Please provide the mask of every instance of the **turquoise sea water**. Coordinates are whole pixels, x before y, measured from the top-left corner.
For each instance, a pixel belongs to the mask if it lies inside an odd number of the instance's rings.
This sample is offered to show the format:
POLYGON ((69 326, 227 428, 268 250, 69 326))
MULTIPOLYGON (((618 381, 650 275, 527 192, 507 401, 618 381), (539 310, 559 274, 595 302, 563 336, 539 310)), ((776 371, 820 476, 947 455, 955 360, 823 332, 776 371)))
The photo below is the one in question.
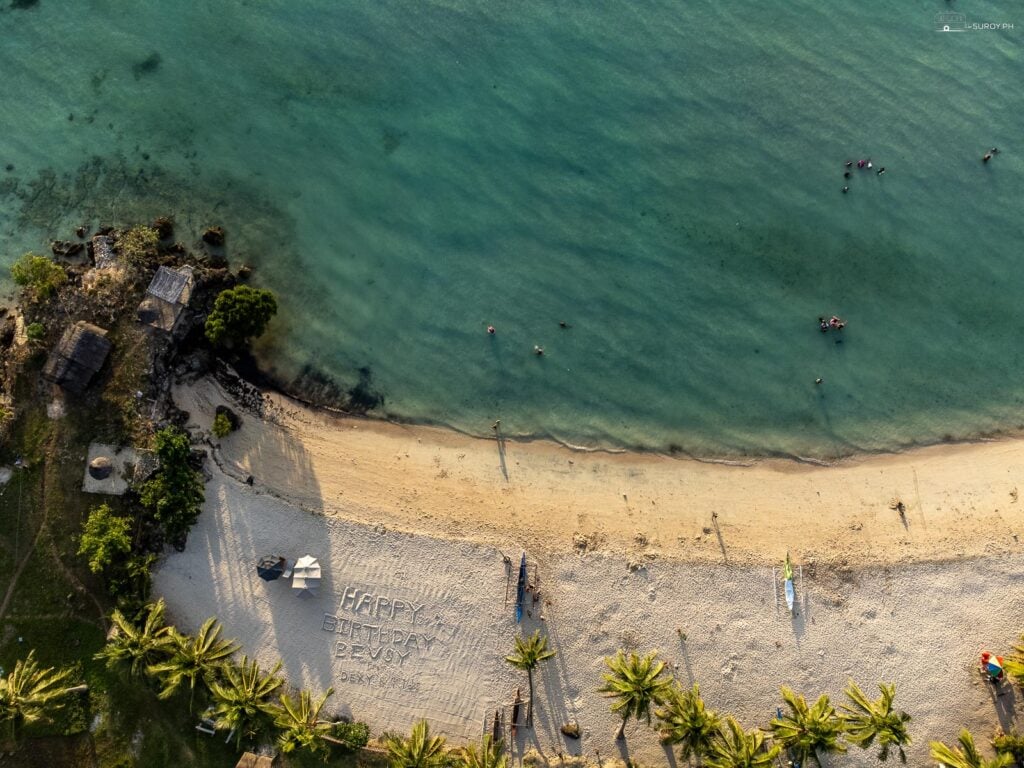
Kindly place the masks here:
POLYGON ((232 258, 256 266, 255 280, 278 291, 283 310, 258 352, 277 377, 301 386, 314 370, 347 390, 365 370, 390 414, 485 435, 497 417, 508 435, 547 436, 577 445, 671 447, 700 455, 789 454, 823 457, 968 436, 1023 424, 1024 230, 1024 10, 1001 2, 955 3, 971 22, 1014 23, 1014 29, 937 33, 933 20, 949 3, 691 2, 341 2, 314 0, 191 3, 39 0, 33 7, 0 12, 0 94, 5 112, 0 144, 0 260, 4 264, 62 228, 177 213, 182 229, 220 222, 228 228, 232 258), (816 330, 817 316, 835 313, 849 321, 841 344, 816 330), (844 182, 844 160, 870 156, 886 175, 861 170, 844 182), (979 158, 992 145, 1003 149, 987 166, 979 158))

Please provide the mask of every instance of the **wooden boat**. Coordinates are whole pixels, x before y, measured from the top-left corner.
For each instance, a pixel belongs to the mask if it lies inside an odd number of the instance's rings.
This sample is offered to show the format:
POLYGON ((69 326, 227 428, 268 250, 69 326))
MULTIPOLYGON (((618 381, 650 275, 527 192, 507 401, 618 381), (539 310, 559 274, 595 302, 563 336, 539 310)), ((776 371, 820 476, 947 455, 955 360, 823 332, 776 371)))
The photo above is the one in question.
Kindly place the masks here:
POLYGON ((517 688, 513 704, 511 720, 511 731, 512 739, 515 740, 517 729, 519 712, 522 705, 521 690, 517 688))
POLYGON ((527 565, 525 551, 521 559, 517 584, 517 591, 515 615, 516 619, 516 623, 520 623, 522 618, 524 601, 527 582, 527 565))
POLYGON ((785 596, 788 610, 791 614, 794 610, 795 596, 795 591, 792 564, 789 553, 787 551, 783 572, 785 592, 785 596))

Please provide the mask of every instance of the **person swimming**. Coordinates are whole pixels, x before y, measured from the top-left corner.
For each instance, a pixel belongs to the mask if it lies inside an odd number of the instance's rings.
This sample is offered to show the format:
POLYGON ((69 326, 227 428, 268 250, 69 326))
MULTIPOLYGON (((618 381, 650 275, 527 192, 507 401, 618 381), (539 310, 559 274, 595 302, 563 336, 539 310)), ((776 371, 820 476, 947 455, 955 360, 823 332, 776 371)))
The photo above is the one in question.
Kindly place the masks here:
POLYGON ((819 317, 819 328, 822 333, 826 333, 829 329, 829 324, 823 317, 819 317))
POLYGON ((877 172, 877 175, 881 175, 885 173, 886 171, 885 167, 881 167, 877 172))
POLYGON ((992 155, 991 153, 987 153, 983 156, 982 160, 985 164, 986 163, 991 159, 992 155))
POLYGON ((841 320, 838 316, 833 315, 828 322, 829 328, 836 330, 840 330, 845 327, 845 322, 841 320))
POLYGON ((495 335, 496 331, 495 327, 492 325, 488 325, 487 328, 487 333, 491 335, 495 335))
POLYGON ((847 172, 844 172, 844 178, 848 178, 847 179, 851 177, 851 173, 849 171, 845 171, 847 172))
POLYGON ((864 168, 867 162, 866 160, 860 159, 862 160, 858 160, 857 165, 858 168, 864 168))
POLYGON ((542 356, 544 353, 544 348, 538 345, 534 345, 534 354, 538 356, 542 356))
POLYGON ((852 161, 848 161, 845 163, 845 167, 848 169, 852 167, 853 163, 852 161))
POLYGON ((848 186, 844 186, 842 189, 842 193, 846 194, 847 193, 849 188, 848 186))

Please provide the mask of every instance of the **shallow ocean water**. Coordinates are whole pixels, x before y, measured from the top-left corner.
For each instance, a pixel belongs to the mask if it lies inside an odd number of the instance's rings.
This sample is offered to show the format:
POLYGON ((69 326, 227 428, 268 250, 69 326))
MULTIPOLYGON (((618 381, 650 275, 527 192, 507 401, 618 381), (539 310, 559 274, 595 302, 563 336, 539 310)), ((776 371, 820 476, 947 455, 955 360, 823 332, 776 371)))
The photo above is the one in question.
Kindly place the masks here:
POLYGON ((1024 18, 996 2, 971 4, 969 21, 1012 23, 1015 29, 937 33, 934 14, 950 11, 947 2, 914 2, 894 8, 877 0, 826 9, 807 0, 787 4, 644 1, 629 4, 279 1, 181 4, 41 1, 33 8, 0 12, 3 130, 0 134, 0 264, 81 222, 118 223, 175 212, 182 232, 221 222, 228 230, 232 260, 254 264, 256 281, 278 292, 283 310, 257 352, 274 375, 300 389, 325 376, 345 391, 363 378, 385 397, 386 413, 484 435, 498 417, 506 435, 546 436, 575 445, 669 449, 711 456, 782 454, 821 457, 965 437, 1021 425, 1024 161, 1019 139, 1024 106, 1024 18), (849 322, 841 337, 817 332, 816 318, 835 312, 849 322), (845 182, 843 162, 864 157, 888 172, 857 171, 845 182), (979 158, 992 145, 1003 149, 987 166, 979 158))

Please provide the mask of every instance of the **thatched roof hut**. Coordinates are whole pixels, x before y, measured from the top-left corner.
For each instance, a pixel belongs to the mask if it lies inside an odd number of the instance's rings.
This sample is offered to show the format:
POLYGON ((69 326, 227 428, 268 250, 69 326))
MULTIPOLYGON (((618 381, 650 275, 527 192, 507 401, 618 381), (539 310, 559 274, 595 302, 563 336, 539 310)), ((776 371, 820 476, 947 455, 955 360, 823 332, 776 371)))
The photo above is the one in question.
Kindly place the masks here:
POLYGON ((245 752, 238 761, 235 768, 271 768, 273 764, 274 758, 269 756, 262 756, 249 752, 245 752))
POLYGON ((56 347, 52 352, 42 372, 44 378, 57 384, 66 390, 73 392, 82 392, 88 385, 91 379, 102 367, 112 347, 111 342, 106 338, 107 330, 83 321, 79 321, 67 329, 56 347))
POLYGON ((191 266, 187 265, 177 269, 160 266, 146 292, 146 296, 138 309, 138 317, 140 322, 168 332, 173 330, 183 309, 189 303, 194 285, 194 272, 191 266))

